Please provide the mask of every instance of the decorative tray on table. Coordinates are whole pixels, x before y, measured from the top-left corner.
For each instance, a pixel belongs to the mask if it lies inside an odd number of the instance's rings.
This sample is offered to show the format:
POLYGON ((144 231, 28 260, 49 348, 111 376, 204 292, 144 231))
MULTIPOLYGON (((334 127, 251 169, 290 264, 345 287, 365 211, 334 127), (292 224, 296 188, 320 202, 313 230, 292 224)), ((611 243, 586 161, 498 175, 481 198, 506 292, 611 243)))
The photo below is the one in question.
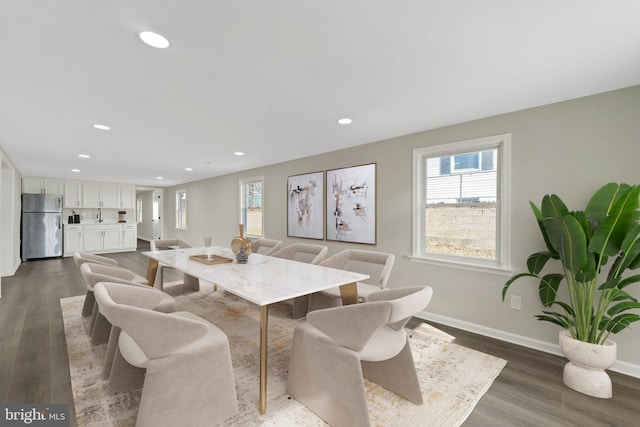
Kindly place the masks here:
POLYGON ((208 256, 203 254, 204 255, 193 255, 189 256, 190 259, 209 265, 221 264, 225 263, 229 263, 233 261, 231 258, 215 255, 208 256))

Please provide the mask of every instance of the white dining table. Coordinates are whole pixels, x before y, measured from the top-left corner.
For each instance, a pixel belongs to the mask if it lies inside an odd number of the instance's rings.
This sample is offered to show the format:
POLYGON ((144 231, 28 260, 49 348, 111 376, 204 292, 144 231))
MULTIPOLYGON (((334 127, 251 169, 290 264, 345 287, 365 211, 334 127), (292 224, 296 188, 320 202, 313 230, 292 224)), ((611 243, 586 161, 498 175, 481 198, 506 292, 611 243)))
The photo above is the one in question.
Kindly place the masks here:
POLYGON ((211 249, 211 254, 232 259, 232 262, 210 265, 191 259, 190 256, 204 255, 205 248, 192 248, 143 252, 149 259, 147 278, 150 284, 154 283, 158 263, 162 263, 195 277, 214 284, 219 288, 260 306, 260 373, 259 410, 261 415, 266 412, 268 313, 268 305, 339 286, 344 305, 358 302, 356 282, 368 279, 368 275, 258 254, 251 254, 245 264, 239 264, 230 248, 215 246, 211 249))

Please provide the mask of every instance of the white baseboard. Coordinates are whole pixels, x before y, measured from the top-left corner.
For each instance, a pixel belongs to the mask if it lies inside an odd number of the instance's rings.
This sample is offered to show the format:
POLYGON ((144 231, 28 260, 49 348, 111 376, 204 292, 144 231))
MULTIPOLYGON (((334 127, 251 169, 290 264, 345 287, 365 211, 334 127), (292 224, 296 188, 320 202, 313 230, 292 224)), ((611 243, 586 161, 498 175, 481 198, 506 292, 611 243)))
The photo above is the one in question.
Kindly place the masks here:
MULTIPOLYGON (((559 344, 555 344, 487 327, 437 314, 420 311, 415 317, 474 333, 540 351, 556 355, 562 356, 559 344)), ((640 378, 640 365, 617 360, 610 370, 634 377, 640 378)))
POLYGON ((10 277, 14 275, 17 271, 21 263, 21 261, 20 259, 16 259, 14 265, 11 270, 5 273, 7 274, 2 274, 2 277, 10 277))

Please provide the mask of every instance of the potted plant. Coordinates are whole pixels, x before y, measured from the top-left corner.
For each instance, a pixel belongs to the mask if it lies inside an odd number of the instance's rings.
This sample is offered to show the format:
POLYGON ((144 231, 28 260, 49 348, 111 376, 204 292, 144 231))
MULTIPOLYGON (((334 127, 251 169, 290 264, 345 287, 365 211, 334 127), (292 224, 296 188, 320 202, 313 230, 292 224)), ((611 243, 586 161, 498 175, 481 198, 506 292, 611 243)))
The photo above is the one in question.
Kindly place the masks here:
POLYGON ((640 185, 631 186, 626 184, 609 183, 597 190, 591 198, 584 211, 570 211, 557 195, 545 195, 539 209, 534 203, 530 204, 542 234, 547 250, 530 255, 527 261, 528 272, 516 274, 505 283, 502 292, 503 302, 511 284, 522 277, 534 277, 538 279, 539 296, 544 308, 556 307, 559 311, 542 310, 542 314, 534 316, 539 320, 561 325, 560 344, 564 354, 570 361, 565 367, 563 377, 564 383, 575 390, 596 397, 611 397, 611 381, 604 371, 615 362, 616 346, 608 337, 625 329, 632 323, 640 320, 640 316, 629 311, 640 308, 640 303, 625 290, 631 284, 640 282, 640 275, 623 276, 626 271, 640 268, 640 214, 639 207, 640 185), (553 272, 542 275, 542 271, 550 260, 557 261, 561 266, 553 272), (566 284, 566 300, 562 301, 558 291, 562 283, 566 284), (611 260, 611 264, 606 274, 603 268, 611 260))

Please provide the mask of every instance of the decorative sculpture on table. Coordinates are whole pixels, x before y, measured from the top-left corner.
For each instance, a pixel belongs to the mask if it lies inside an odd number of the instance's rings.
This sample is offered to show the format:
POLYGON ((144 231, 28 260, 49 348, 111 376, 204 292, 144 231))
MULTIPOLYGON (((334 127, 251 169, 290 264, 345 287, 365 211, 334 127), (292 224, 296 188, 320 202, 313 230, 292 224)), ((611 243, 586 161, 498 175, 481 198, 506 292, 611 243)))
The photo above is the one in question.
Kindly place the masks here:
POLYGON ((246 238, 244 235, 244 224, 239 224, 239 235, 234 238, 231 243, 231 249, 235 256, 237 255, 241 248, 245 248, 244 249, 248 256, 251 252, 251 243, 250 239, 246 238))
POLYGON ((249 255, 246 251, 245 248, 246 247, 240 247, 240 248, 236 256, 237 261, 239 264, 243 264, 247 263, 249 255))

